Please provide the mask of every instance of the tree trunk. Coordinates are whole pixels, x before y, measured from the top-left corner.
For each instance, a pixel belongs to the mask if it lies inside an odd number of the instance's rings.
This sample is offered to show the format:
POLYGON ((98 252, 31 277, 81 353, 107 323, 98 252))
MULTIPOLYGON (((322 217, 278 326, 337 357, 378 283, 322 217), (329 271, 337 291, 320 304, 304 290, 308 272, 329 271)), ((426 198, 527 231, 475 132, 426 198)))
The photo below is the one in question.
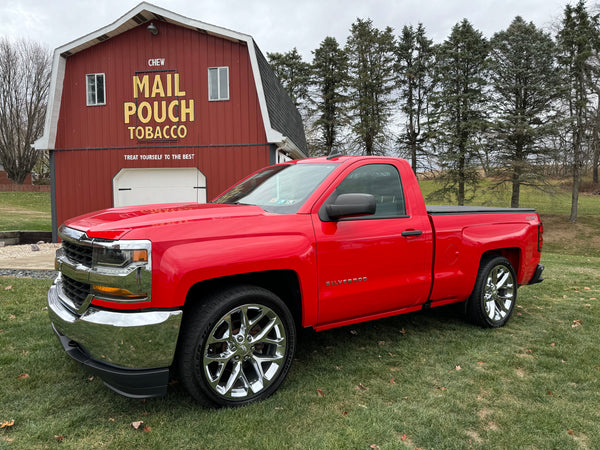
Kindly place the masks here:
POLYGON ((520 187, 525 157, 524 156, 523 144, 519 142, 516 147, 515 152, 515 157, 512 166, 513 170, 512 177, 512 186, 511 207, 515 208, 519 208, 520 198, 520 187))
POLYGON ((577 219, 578 209, 578 203, 579 189, 580 177, 579 170, 576 164, 574 165, 573 174, 572 199, 571 210, 569 221, 572 223, 576 223, 577 219))
POLYGON ((458 200, 458 206, 464 206, 465 196, 465 158, 464 154, 459 155, 458 182, 458 194, 457 192, 458 200))
POLYGON ((417 155, 417 145, 415 133, 414 134, 411 130, 410 135, 410 141, 411 165, 414 174, 416 175, 417 173, 417 164, 418 160, 417 155))
MULTIPOLYGON (((583 130, 578 125, 574 144, 573 161, 573 166, 572 177, 573 181, 572 190, 572 199, 571 210, 569 220, 572 223, 576 223, 578 212, 578 202, 581 172, 581 146, 583 130)), ((578 124, 582 124, 581 119, 578 119, 578 124)))
MULTIPOLYGON (((600 154, 600 138, 599 134, 600 130, 600 96, 598 96, 597 102, 595 119, 592 128, 591 147, 592 145, 592 171, 593 183, 596 184, 598 183, 598 169, 600 154)), ((597 87, 595 87, 596 93, 600 95, 600 93, 597 87)))
POLYGON ((595 149, 594 148, 593 161, 593 165, 592 169, 593 175, 593 183, 598 185, 599 181, 599 177, 600 155, 600 145, 597 145, 595 149))
POLYGON ((520 169, 518 166, 513 173, 512 185, 511 208, 519 208, 520 198, 520 169))

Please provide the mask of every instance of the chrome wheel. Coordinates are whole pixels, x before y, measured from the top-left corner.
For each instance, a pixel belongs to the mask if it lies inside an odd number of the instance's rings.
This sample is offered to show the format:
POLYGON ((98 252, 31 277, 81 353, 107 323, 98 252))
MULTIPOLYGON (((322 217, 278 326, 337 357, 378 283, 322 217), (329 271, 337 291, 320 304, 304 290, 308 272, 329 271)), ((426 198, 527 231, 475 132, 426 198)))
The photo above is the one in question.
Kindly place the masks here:
POLYGON ((477 276, 474 288, 466 304, 466 310, 472 322, 483 327, 499 327, 504 325, 510 318, 516 302, 518 285, 514 269, 507 258, 500 256, 492 256, 482 260, 477 276))
POLYGON ((498 265, 493 267, 488 276, 486 281, 484 297, 484 306, 486 314, 491 320, 496 322, 504 320, 510 313, 512 309, 516 287, 513 274, 505 265, 498 265))
POLYGON ((230 399, 242 399, 259 394, 269 386, 277 377, 283 366, 287 348, 285 327, 280 317, 269 307, 257 304, 246 304, 231 310, 218 321, 209 333, 203 352, 203 368, 207 381, 217 395, 230 399))
POLYGON ((292 363, 296 344, 296 328, 295 321, 286 303, 273 292, 259 286, 247 285, 238 285, 210 292, 197 303, 189 307, 184 315, 176 358, 178 377, 184 387, 199 403, 209 407, 235 407, 266 399, 276 391, 285 378, 292 363))

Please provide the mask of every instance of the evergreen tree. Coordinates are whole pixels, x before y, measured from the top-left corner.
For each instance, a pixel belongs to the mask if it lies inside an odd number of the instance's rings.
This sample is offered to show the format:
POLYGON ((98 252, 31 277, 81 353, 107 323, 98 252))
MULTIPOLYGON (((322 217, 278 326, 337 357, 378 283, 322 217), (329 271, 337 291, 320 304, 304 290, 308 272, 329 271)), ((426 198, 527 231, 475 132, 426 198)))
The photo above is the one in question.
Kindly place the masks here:
POLYGON ((404 26, 397 45, 397 52, 396 71, 398 75, 398 85, 400 92, 401 109, 406 120, 405 131, 400 138, 400 143, 405 149, 411 161, 412 170, 416 173, 419 158, 423 153, 423 143, 422 122, 425 117, 427 102, 432 85, 431 75, 433 55, 433 48, 432 41, 427 38, 423 25, 419 24, 416 30, 411 26, 404 26))
POLYGON ((531 157, 545 153, 544 141, 555 129, 555 119, 552 113, 553 103, 558 97, 560 82, 555 62, 556 52, 554 43, 549 35, 536 28, 533 23, 527 23, 520 17, 516 17, 507 30, 496 33, 491 40, 490 65, 490 76, 492 87, 491 111, 494 116, 492 129, 497 147, 497 155, 500 161, 502 181, 510 182, 512 186, 511 207, 519 207, 520 186, 524 184, 539 185, 542 169, 532 164, 531 157))
POLYGON ((449 37, 437 48, 435 72, 436 89, 432 94, 432 110, 430 116, 431 128, 435 134, 435 146, 437 150, 438 164, 442 170, 440 180, 443 184, 442 188, 434 192, 434 197, 455 198, 459 205, 464 205, 469 188, 474 189, 478 179, 477 168, 475 164, 478 142, 477 136, 485 126, 485 115, 486 97, 484 93, 488 48, 488 42, 479 31, 475 30, 468 20, 464 20, 454 26, 449 37))
POLYGON ((283 86, 296 106, 299 107, 308 99, 308 88, 310 80, 311 70, 310 64, 303 61, 296 48, 284 53, 267 53, 267 57, 270 65, 283 86))
POLYGON ((313 71, 312 85, 317 89, 314 102, 317 112, 317 119, 315 124, 319 131, 318 153, 327 155, 331 153, 334 147, 339 144, 339 136, 340 130, 343 125, 344 107, 346 100, 344 90, 347 85, 348 79, 347 73, 348 65, 346 54, 340 47, 336 39, 332 37, 326 37, 315 51, 312 65, 313 71))
POLYGON ((570 123, 570 145, 572 153, 572 196, 571 211, 569 220, 574 223, 577 219, 579 188, 583 163, 583 158, 588 116, 588 105, 591 91, 589 82, 592 70, 591 58, 598 47, 599 38, 597 17, 590 16, 583 0, 580 0, 574 7, 568 4, 565 8, 562 25, 557 37, 560 52, 559 61, 564 71, 564 83, 567 89, 565 98, 568 108, 570 123))
POLYGON ((385 145, 388 137, 387 130, 394 102, 391 94, 394 88, 394 55, 395 43, 392 29, 388 27, 383 31, 374 27, 370 19, 364 20, 358 19, 351 27, 351 35, 347 38, 346 51, 348 57, 350 81, 349 88, 351 124, 358 143, 366 155, 384 154, 386 150, 385 145))

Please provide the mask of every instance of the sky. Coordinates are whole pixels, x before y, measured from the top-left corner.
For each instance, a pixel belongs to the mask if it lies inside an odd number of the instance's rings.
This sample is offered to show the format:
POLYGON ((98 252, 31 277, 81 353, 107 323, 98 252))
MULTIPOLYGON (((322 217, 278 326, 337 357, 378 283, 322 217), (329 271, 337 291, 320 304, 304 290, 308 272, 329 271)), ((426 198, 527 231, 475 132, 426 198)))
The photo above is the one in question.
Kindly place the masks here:
MULTIPOLYGON (((154 0, 149 3, 196 20, 251 35, 263 52, 286 52, 296 47, 306 62, 312 61, 312 53, 327 36, 334 36, 342 46, 348 37, 351 24, 358 18, 370 18, 377 28, 393 27, 397 36, 404 25, 423 23, 429 37, 436 43, 443 42, 450 33, 452 27, 465 18, 488 38, 496 32, 506 29, 517 15, 550 32, 554 23, 559 23, 568 0, 331 0, 154 0)), ((0 36, 16 39, 25 38, 41 43, 53 50, 115 21, 141 2, 134 0, 0 0, 0 36)))

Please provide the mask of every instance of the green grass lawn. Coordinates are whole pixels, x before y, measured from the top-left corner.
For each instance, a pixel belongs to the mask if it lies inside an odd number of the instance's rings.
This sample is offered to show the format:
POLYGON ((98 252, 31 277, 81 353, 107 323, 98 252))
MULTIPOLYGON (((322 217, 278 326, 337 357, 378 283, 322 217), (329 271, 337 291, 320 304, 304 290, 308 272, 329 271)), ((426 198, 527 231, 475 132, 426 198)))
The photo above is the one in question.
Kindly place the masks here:
POLYGON ((0 278, 0 378, 3 384, 0 396, 0 422, 15 420, 13 426, 0 429, 0 447, 35 448, 367 448, 374 444, 380 448, 598 448, 600 444, 598 409, 600 402, 600 358, 598 350, 598 318, 600 314, 600 258, 545 254, 543 260, 547 267, 543 284, 520 288, 516 313, 504 328, 486 331, 465 322, 457 308, 443 308, 317 333, 305 331, 288 378, 277 393, 265 402, 234 410, 206 410, 193 403, 176 383, 165 398, 142 401, 128 399, 111 392, 64 353, 49 327, 45 298, 50 280, 0 278), (145 423, 136 431, 130 424, 138 420, 145 423))
POLYGON ((51 231, 51 226, 50 193, 33 192, 29 193, 21 192, 0 192, 0 231, 10 231, 14 230, 27 231, 51 231))
MULTIPOLYGON (((443 308, 317 333, 307 330, 302 337, 290 374, 277 393, 265 402, 234 410, 206 410, 193 403, 178 384, 171 385, 167 397, 143 401, 128 399, 115 394, 66 355, 50 329, 45 296, 51 281, 0 277, 0 423, 14 421, 14 425, 0 429, 0 448, 285 448, 482 448, 600 448, 598 409, 600 402, 600 353, 598 349, 600 306, 600 197, 582 195, 579 222, 575 226, 567 222, 571 198, 564 191, 552 199, 535 192, 523 194, 532 201, 521 205, 538 208, 546 224, 544 263, 547 267, 543 284, 520 288, 515 314, 504 328, 487 331, 466 323, 457 307, 443 308), (138 421, 145 422, 137 431, 130 424, 138 421)), ((21 210, 47 214, 39 223, 49 228, 49 194, 0 194, 0 230, 12 229, 7 218, 18 217, 12 223, 26 223, 21 210)), ((481 203, 486 203, 489 192, 482 191, 481 203)), ((493 205, 507 206, 503 197, 493 205)))

